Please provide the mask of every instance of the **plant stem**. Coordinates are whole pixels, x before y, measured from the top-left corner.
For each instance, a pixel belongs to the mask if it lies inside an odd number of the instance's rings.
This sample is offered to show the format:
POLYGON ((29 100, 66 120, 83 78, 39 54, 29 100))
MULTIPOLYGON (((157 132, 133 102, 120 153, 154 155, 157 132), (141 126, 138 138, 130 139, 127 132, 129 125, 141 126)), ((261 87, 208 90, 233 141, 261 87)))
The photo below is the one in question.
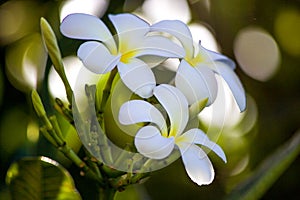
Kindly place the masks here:
POLYGON ((102 200, 114 200, 115 195, 117 191, 116 189, 112 188, 100 188, 99 199, 102 200))
POLYGON ((100 113, 103 113, 104 111, 105 106, 108 98, 111 92, 111 89, 112 83, 117 72, 116 68, 112 70, 109 76, 109 78, 107 82, 103 91, 102 100, 100 106, 100 113))

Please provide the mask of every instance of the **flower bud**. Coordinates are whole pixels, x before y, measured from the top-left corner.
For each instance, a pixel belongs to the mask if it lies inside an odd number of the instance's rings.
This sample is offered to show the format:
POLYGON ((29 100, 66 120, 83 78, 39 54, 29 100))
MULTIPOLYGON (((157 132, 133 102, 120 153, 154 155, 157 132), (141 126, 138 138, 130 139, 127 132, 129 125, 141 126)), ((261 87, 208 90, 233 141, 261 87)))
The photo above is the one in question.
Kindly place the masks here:
POLYGON ((40 25, 43 38, 46 49, 48 52, 56 71, 60 74, 60 73, 64 73, 63 63, 62 62, 61 55, 57 42, 56 37, 51 27, 47 21, 43 18, 41 18, 40 21, 40 25))
POLYGON ((31 96, 32 100, 33 106, 38 116, 41 117, 45 116, 46 114, 44 107, 40 98, 36 90, 32 90, 31 96))
POLYGON ((56 71, 59 75, 63 82, 66 90, 67 96, 69 103, 71 103, 73 94, 72 90, 68 81, 65 73, 63 64, 60 51, 58 46, 56 37, 49 23, 43 18, 41 18, 40 23, 41 30, 44 42, 45 48, 46 48, 56 71))

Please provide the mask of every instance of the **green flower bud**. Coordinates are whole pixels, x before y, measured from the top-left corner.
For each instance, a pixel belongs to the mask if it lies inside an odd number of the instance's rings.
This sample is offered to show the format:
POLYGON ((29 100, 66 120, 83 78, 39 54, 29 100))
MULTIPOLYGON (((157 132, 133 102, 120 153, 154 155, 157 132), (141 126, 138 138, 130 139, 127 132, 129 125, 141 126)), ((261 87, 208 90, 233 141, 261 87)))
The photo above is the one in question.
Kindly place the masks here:
POLYGON ((46 129, 49 130, 53 129, 52 128, 52 125, 48 119, 42 102, 39 95, 38 94, 36 90, 33 90, 31 94, 31 95, 33 106, 37 114, 42 120, 44 124, 46 129))
POLYGON ((33 105, 34 108, 38 116, 41 117, 45 116, 46 114, 44 107, 40 98, 36 90, 32 90, 31 97, 33 105))
POLYGON ((64 73, 63 63, 62 62, 61 55, 57 42, 56 37, 49 23, 43 18, 41 18, 40 21, 40 25, 43 38, 46 49, 48 52, 56 71, 60 74, 60 73, 64 73))
POLYGON ((56 37, 49 23, 43 18, 41 18, 40 23, 41 30, 45 46, 51 59, 51 60, 56 71, 59 75, 63 82, 66 90, 68 100, 71 105, 72 101, 72 95, 73 93, 65 73, 60 51, 58 46, 56 37))

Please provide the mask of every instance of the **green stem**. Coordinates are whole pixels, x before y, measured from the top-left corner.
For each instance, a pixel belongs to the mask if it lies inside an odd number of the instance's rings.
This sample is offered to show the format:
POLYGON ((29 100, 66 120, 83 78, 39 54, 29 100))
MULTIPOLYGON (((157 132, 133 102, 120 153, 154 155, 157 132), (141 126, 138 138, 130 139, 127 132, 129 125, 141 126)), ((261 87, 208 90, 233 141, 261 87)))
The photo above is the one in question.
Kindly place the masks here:
POLYGON ((103 92, 101 104, 100 109, 100 113, 103 113, 104 111, 105 106, 108 98, 110 94, 111 90, 112 83, 117 72, 116 68, 112 70, 110 74, 104 89, 103 92))
POLYGON ((94 180, 103 187, 104 186, 102 178, 99 174, 96 173, 92 170, 90 168, 85 162, 81 160, 75 152, 65 143, 63 146, 58 147, 59 150, 68 158, 78 167, 82 170, 84 176, 85 176, 93 180, 94 180))
POLYGON ((148 159, 144 164, 137 174, 136 174, 130 179, 130 183, 134 184, 137 183, 138 183, 143 179, 149 176, 150 176, 150 172, 144 172, 147 171, 149 169, 153 161, 152 159, 148 159))
POLYGON ((101 178, 102 179, 103 177, 99 169, 98 162, 99 162, 96 158, 92 157, 92 156, 86 148, 84 146, 84 151, 87 157, 86 163, 87 161, 87 163, 94 172, 95 174, 96 172, 97 176, 101 178))
POLYGON ((117 191, 116 189, 112 188, 100 188, 100 192, 99 197, 100 200, 114 200, 115 195, 117 191))
POLYGON ((68 120, 70 124, 74 125, 74 121, 72 111, 64 105, 64 104, 59 98, 55 98, 55 102, 54 106, 57 111, 61 114, 68 120))
POLYGON ((32 92, 32 100, 34 108, 37 114, 41 120, 44 125, 41 129, 46 138, 47 139, 56 147, 69 159, 77 166, 79 167, 86 176, 96 181, 102 186, 104 185, 102 179, 102 177, 98 176, 95 172, 91 170, 89 166, 83 161, 81 159, 65 141, 63 137, 62 133, 56 118, 55 116, 51 116, 48 118, 42 102, 38 94, 34 89, 32 92))

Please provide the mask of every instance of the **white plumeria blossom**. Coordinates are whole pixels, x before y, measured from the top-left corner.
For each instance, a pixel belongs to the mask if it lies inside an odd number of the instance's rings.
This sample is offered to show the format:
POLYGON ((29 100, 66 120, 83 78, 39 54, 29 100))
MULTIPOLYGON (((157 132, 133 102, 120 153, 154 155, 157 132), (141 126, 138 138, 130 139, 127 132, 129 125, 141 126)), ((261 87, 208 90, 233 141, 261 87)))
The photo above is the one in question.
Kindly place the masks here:
POLYGON ((234 72, 235 67, 235 63, 224 55, 205 49, 199 42, 198 46, 194 46, 192 35, 187 25, 180 21, 176 20, 163 20, 151 26, 151 31, 156 32, 164 32, 170 34, 179 40, 185 50, 185 54, 181 56, 184 58, 180 63, 175 79, 175 84, 184 94, 187 97, 189 105, 208 97, 208 105, 212 104, 216 98, 218 89, 217 85, 217 81, 215 77, 215 73, 220 75, 226 82, 230 88, 233 95, 239 107, 240 111, 244 111, 246 107, 246 98, 244 89, 238 77, 234 72))
POLYGON ((85 40, 91 40, 84 43, 79 47, 77 54, 82 61, 86 68, 95 73, 102 74, 109 72, 117 66, 121 78, 125 85, 132 91, 144 98, 152 96, 154 88, 156 84, 155 78, 150 66, 138 57, 145 56, 153 56, 153 62, 156 62, 157 56, 166 58, 173 57, 181 57, 185 54, 183 48, 164 37, 160 36, 146 36, 150 29, 150 25, 143 20, 132 14, 121 14, 108 16, 116 31, 116 37, 113 36, 102 20, 95 16, 81 13, 76 13, 67 16, 63 21, 60 27, 61 32, 67 37, 85 40))
POLYGON ((199 185, 210 184, 214 178, 214 169, 207 155, 198 145, 202 145, 212 150, 226 163, 226 157, 220 146, 210 140, 204 132, 197 128, 194 128, 184 132, 189 119, 189 108, 187 99, 180 90, 170 85, 162 84, 154 88, 154 95, 166 111, 168 115, 170 123, 169 129, 162 113, 153 105, 143 100, 132 100, 124 103, 120 109, 119 116, 119 122, 126 125, 144 122, 150 122, 150 124, 139 129, 135 137, 134 143, 139 153, 151 159, 163 159, 170 155, 174 148, 179 148, 184 165, 187 173, 192 180, 199 185))

